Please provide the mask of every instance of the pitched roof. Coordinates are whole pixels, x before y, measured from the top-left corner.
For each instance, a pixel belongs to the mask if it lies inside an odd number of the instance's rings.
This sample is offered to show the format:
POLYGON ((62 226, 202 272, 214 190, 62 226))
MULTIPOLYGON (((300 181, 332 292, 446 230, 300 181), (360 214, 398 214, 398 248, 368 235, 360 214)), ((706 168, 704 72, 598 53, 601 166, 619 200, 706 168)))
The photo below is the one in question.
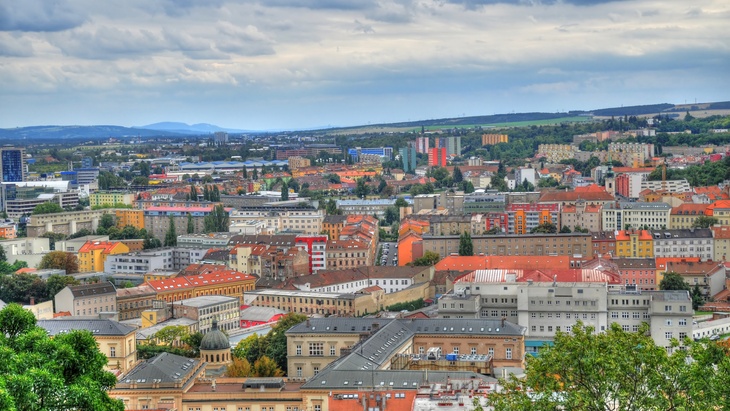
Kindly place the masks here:
POLYGON ((606 270, 582 269, 552 269, 530 270, 512 269, 508 270, 504 269, 491 269, 487 270, 477 270, 459 278, 456 282, 477 283, 523 282, 530 280, 537 282, 552 282, 552 281, 572 283, 577 282, 591 282, 615 284, 621 284, 621 279, 617 274, 606 270))
POLYGON ((684 203, 676 207, 673 207, 670 214, 673 215, 703 215, 708 206, 707 204, 684 203))
POLYGON ((108 254, 108 253, 112 252, 115 247, 122 243, 118 242, 100 241, 88 241, 83 244, 81 248, 79 249, 78 253, 88 253, 95 250, 100 250, 104 253, 108 254))
POLYGON ((712 261, 706 261, 704 262, 667 262, 666 270, 667 272, 672 271, 682 275, 710 275, 718 270, 723 269, 722 265, 712 261))
POLYGON ((119 322, 107 319, 74 319, 62 318, 64 319, 40 320, 36 323, 39 327, 43 328, 52 336, 76 330, 86 330, 92 332, 93 335, 106 336, 125 336, 135 331, 137 329, 119 322))
POLYGON ((540 203, 559 202, 573 202, 581 200, 588 201, 602 201, 606 202, 615 200, 614 198, 610 193, 606 192, 588 191, 589 192, 571 191, 544 191, 539 200, 540 203))
POLYGON ((713 231, 715 240, 716 239, 730 239, 730 227, 728 226, 720 226, 716 227, 711 227, 712 232, 713 231))
POLYGON ((75 286, 68 286, 72 294, 75 298, 86 297, 98 295, 111 294, 116 294, 116 289, 114 285, 110 282, 100 282, 98 283, 86 284, 75 286))
POLYGON ((151 359, 144 361, 136 366, 119 380, 120 384, 141 383, 146 383, 151 384, 155 381, 159 383, 179 383, 181 378, 192 378, 196 375, 191 375, 198 367, 200 361, 198 360, 164 352, 159 354, 151 359))
POLYGON ((271 307, 249 306, 241 311, 240 316, 240 320, 261 321, 270 321, 274 317, 281 314, 284 315, 288 312, 271 307))
POLYGON ((652 234, 647 230, 620 230, 616 232, 615 237, 616 241, 629 241, 632 235, 638 235, 638 239, 641 241, 649 241, 653 240, 652 234))

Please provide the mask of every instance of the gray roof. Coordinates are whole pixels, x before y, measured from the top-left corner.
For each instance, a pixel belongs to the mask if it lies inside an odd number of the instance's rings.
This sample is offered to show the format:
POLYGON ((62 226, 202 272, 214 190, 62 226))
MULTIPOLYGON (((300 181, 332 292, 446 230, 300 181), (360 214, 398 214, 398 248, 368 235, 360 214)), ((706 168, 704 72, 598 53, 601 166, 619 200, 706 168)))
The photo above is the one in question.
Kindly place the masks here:
POLYGON ((202 296, 181 300, 174 303, 175 306, 183 306, 201 308, 237 301, 237 298, 217 295, 211 295, 207 296, 202 296))
POLYGON ((694 228, 690 229, 674 229, 650 230, 651 234, 655 239, 660 240, 664 239, 669 240, 677 238, 713 238, 712 230, 708 228, 694 228))
POLYGON ((110 319, 64 319, 40 320, 36 323, 39 327, 43 328, 52 336, 76 330, 86 330, 91 331, 93 335, 108 336, 124 336, 135 331, 135 328, 110 319))
POLYGON ((656 269, 656 260, 653 258, 614 258, 612 261, 617 265, 619 269, 656 269))
POLYGON ((180 318, 176 318, 161 322, 149 327, 139 329, 136 334, 136 340, 145 340, 151 338, 156 333, 165 327, 170 326, 182 326, 189 327, 197 323, 199 321, 184 317, 180 318))
POLYGON ((73 296, 77 298, 108 294, 112 294, 116 295, 116 289, 111 282, 99 282, 101 283, 96 283, 73 286, 68 287, 71 291, 73 296))
POLYGON ((305 389, 350 389, 357 390, 362 388, 381 387, 396 389, 418 389, 421 384, 446 382, 450 379, 484 379, 488 378, 481 374, 470 372, 436 371, 390 370, 365 371, 361 370, 337 370, 328 368, 311 378, 300 388, 305 389))
POLYGON ((172 383, 180 380, 188 376, 188 374, 197 368, 199 360, 189 358, 164 352, 141 363, 135 367, 120 380, 120 383, 151 383, 156 380, 161 383, 172 383))
POLYGON ((359 333, 372 331, 372 324, 377 324, 381 328, 391 321, 397 322, 415 334, 483 334, 513 336, 523 335, 525 328, 505 320, 503 325, 501 320, 487 319, 457 319, 453 318, 445 319, 438 318, 420 319, 383 319, 361 318, 343 318, 313 318, 288 329, 287 334, 299 333, 303 334, 315 332, 319 334, 326 333, 359 333))
POLYGON ((661 291, 642 291, 642 294, 649 295, 651 296, 653 300, 660 301, 679 301, 690 302, 691 300, 689 293, 689 291, 683 290, 663 290, 661 291))
POLYGON ((271 307, 265 307, 251 306, 241 311, 240 320, 263 321, 267 321, 277 314, 285 314, 288 312, 271 307))

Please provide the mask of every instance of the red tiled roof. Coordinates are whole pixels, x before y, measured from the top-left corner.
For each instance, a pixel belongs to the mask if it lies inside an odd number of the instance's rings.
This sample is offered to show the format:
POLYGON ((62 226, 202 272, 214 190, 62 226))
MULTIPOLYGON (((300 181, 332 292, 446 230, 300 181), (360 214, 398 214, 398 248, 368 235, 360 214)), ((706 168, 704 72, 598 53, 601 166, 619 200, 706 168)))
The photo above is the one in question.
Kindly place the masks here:
POLYGON ((630 236, 634 234, 638 234, 638 238, 640 241, 653 240, 651 233, 647 230, 637 230, 633 231, 621 230, 616 233, 615 239, 618 241, 626 241, 630 240, 630 236))
POLYGON ((82 245, 78 252, 81 253, 86 253, 90 252, 94 250, 102 250, 103 253, 108 253, 112 251, 114 247, 122 243, 118 242, 111 242, 101 241, 103 242, 95 241, 88 241, 82 245))
POLYGON ((671 215, 703 215, 708 206, 707 204, 684 203, 676 207, 673 207, 671 211, 671 215))

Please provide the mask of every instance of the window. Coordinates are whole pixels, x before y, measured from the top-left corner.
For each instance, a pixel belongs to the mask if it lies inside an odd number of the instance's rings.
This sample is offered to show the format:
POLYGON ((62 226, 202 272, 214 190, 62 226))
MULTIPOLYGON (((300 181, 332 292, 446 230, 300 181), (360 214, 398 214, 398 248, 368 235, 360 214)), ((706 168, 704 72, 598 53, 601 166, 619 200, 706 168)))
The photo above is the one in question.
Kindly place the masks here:
POLYGON ((330 345, 330 356, 335 356, 336 354, 336 349, 335 345, 330 345))
POLYGON ((116 348, 114 347, 110 347, 110 357, 116 357, 116 348))
POLYGON ((476 355, 477 353, 477 351, 476 347, 471 347, 470 354, 472 355, 476 355))
POLYGON ((489 349, 488 347, 488 355, 492 356, 493 358, 494 354, 494 348, 490 347, 489 349))
POLYGON ((459 348, 458 346, 454 346, 453 349, 453 354, 457 354, 458 356, 459 352, 459 348))
POLYGON ((321 405, 316 404, 315 406, 314 404, 314 411, 322 411, 321 409, 321 405))
POLYGON ((310 342, 309 345, 309 355, 312 356, 324 356, 324 343, 322 342, 310 342))
POLYGON ((297 356, 301 356, 302 354, 302 346, 300 345, 296 345, 296 354, 297 356))
POLYGON ((296 369, 296 376, 298 377, 302 377, 302 368, 301 366, 297 366, 296 369))
POLYGON ((673 332, 665 332, 665 338, 668 339, 672 339, 673 337, 673 332))
POLYGON ((679 326, 686 326, 687 324, 687 320, 685 319, 680 319, 679 322, 679 326))
POLYGON ((512 349, 510 348, 506 348, 506 359, 510 360, 511 358, 512 360, 512 349))
POLYGON ((319 366, 314 366, 313 369, 313 375, 317 375, 319 371, 319 366))

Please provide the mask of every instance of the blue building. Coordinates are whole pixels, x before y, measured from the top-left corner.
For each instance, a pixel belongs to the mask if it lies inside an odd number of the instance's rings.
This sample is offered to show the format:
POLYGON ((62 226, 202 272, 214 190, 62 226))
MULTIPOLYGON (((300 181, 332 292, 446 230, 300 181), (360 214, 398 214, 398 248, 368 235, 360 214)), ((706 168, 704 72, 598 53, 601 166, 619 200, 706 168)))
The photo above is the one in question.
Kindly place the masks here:
POLYGON ((3 182, 18 182, 25 181, 27 176, 27 168, 25 156, 25 148, 4 147, 0 149, 0 177, 3 182))
POLYGON ((377 155, 381 157, 381 159, 388 161, 392 159, 393 155, 393 147, 367 148, 356 147, 354 148, 348 149, 348 155, 350 155, 355 162, 359 161, 359 158, 361 154, 377 155))

